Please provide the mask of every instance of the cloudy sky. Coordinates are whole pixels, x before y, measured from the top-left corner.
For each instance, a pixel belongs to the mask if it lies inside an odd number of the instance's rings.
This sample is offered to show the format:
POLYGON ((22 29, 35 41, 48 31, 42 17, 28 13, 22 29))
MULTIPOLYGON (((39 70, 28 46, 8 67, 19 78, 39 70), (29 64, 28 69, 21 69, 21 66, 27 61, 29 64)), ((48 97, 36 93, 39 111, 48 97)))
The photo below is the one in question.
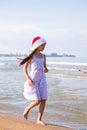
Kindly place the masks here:
POLYGON ((45 53, 57 52, 59 54, 65 53, 69 54, 73 54, 79 57, 79 56, 83 57, 87 56, 87 0, 36 0, 0 0, 0 53, 28 53, 30 49, 32 38, 38 35, 44 37, 47 42, 47 45, 45 49, 45 53))

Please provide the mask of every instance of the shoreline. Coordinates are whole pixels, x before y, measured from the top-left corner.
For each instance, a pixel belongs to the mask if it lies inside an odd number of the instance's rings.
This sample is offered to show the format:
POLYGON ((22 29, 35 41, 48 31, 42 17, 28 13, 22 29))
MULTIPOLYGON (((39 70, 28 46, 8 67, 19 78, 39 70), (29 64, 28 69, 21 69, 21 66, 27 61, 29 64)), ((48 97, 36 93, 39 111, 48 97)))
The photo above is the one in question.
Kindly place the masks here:
POLYGON ((71 128, 60 126, 55 125, 51 124, 47 124, 44 126, 36 124, 36 122, 32 121, 29 119, 27 121, 21 116, 10 114, 12 115, 5 113, 0 113, 0 130, 73 130, 71 128))

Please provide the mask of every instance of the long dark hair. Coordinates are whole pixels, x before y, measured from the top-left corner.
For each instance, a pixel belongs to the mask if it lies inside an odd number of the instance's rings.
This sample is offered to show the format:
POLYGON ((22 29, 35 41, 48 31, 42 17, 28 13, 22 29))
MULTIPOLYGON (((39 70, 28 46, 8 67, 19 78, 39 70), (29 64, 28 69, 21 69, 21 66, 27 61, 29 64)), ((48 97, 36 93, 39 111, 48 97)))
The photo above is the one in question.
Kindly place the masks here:
POLYGON ((19 66, 23 65, 24 64, 32 58, 35 53, 36 49, 35 50, 31 52, 28 56, 23 59, 22 60, 19 64, 19 66))

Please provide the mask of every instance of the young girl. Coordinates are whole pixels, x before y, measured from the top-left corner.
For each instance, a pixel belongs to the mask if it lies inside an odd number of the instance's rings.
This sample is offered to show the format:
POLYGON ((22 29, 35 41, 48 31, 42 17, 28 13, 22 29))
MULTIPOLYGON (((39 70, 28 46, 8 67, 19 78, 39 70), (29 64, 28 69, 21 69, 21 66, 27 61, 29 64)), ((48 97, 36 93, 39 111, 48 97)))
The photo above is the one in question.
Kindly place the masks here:
POLYGON ((42 38, 37 36, 37 37, 34 38, 32 42, 32 48, 31 46, 32 52, 28 55, 30 56, 28 56, 20 62, 20 65, 23 65, 24 63, 23 71, 25 75, 27 80, 24 85, 24 97, 29 100, 33 100, 33 102, 25 108, 23 115, 26 120, 28 118, 28 114, 31 109, 36 106, 39 105, 39 109, 37 121, 37 124, 45 125, 43 121, 42 120, 42 116, 44 111, 45 105, 47 98, 47 87, 45 73, 49 71, 48 70, 46 66, 46 56, 40 52, 44 50, 46 43, 46 41, 42 38), (30 64, 30 74, 28 74, 28 70, 27 69, 30 64))

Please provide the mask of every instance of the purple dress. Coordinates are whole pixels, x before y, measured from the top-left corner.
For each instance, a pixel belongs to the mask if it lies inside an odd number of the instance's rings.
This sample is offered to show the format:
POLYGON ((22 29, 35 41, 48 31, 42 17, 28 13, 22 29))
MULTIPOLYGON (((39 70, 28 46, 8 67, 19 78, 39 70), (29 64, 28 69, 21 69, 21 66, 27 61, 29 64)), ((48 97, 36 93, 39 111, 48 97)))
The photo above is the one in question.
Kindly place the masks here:
POLYGON ((44 57, 43 53, 41 58, 39 58, 35 55, 34 54, 30 64, 30 70, 31 70, 29 75, 31 79, 33 82, 33 86, 29 86, 28 83, 28 82, 27 80, 24 84, 24 92, 23 94, 26 99, 31 100, 43 100, 45 99, 46 101, 47 97, 47 88, 46 77, 44 71, 44 57))

